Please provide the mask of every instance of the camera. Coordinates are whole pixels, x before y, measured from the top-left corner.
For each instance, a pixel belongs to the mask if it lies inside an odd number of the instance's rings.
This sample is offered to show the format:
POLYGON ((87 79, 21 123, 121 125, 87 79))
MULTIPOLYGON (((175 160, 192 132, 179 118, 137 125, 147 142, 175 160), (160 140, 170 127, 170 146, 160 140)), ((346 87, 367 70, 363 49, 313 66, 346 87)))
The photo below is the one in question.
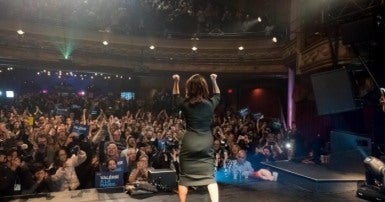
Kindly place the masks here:
POLYGON ((268 142, 268 145, 273 146, 277 143, 274 142, 268 142))
POLYGON ((26 149, 28 149, 28 145, 24 144, 22 145, 18 145, 17 147, 17 151, 20 155, 20 160, 25 162, 29 163, 33 161, 33 157, 31 153, 26 149))
POLYGON ((259 120, 264 118, 264 115, 261 113, 255 113, 254 115, 253 113, 253 117, 255 120, 259 120))
POLYGON ((177 140, 175 140, 172 138, 168 138, 165 143, 165 151, 168 152, 172 153, 174 149, 178 149, 179 148, 179 144, 177 140))
POLYGON ((221 139, 220 144, 221 149, 226 149, 228 146, 226 142, 226 140, 222 140, 221 139))
POLYGON ((74 146, 71 148, 69 150, 70 155, 74 155, 73 154, 77 155, 80 150, 80 148, 77 144, 76 146, 74 146))

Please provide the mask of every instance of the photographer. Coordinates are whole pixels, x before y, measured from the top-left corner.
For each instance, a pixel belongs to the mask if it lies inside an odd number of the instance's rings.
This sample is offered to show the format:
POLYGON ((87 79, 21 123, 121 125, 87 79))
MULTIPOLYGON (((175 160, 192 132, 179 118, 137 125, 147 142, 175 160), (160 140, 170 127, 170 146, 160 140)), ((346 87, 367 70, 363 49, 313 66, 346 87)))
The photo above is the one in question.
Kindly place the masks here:
POLYGON ((238 138, 236 142, 236 144, 238 144, 241 148, 242 150, 246 150, 246 152, 249 148, 251 143, 251 139, 249 137, 247 133, 241 133, 238 137, 238 138))
POLYGON ((228 158, 228 149, 225 147, 227 146, 225 141, 215 140, 214 141, 213 145, 214 144, 215 162, 215 166, 217 170, 222 169, 220 168, 226 167, 226 165, 228 158))

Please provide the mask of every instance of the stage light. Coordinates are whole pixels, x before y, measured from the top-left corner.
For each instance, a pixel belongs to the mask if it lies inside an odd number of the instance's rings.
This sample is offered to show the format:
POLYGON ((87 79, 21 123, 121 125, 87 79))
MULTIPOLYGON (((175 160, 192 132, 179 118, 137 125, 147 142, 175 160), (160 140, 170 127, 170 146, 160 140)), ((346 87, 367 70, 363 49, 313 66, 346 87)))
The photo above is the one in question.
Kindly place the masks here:
POLYGON ((244 48, 243 46, 239 46, 238 49, 239 50, 241 51, 245 49, 244 48))
POLYGON ((23 35, 25 32, 23 30, 19 29, 18 31, 17 29, 17 33, 20 35, 23 35))
POLYGON ((274 43, 277 43, 278 41, 276 37, 273 37, 272 40, 274 43))
POLYGON ((194 45, 191 49, 194 51, 197 51, 198 48, 195 46, 194 45))
POLYGON ((372 156, 369 156, 364 159, 364 162, 375 174, 380 175, 385 173, 385 164, 380 160, 372 156))
POLYGON ((71 59, 70 58, 70 57, 72 53, 72 52, 75 48, 75 46, 74 42, 68 39, 66 39, 63 43, 58 46, 60 47, 58 47, 61 53, 65 60, 71 59))
POLYGON ((364 159, 364 163, 366 171, 365 173, 366 175, 366 184, 369 185, 381 188, 382 189, 384 188, 385 176, 385 165, 381 160, 376 158, 372 156, 369 156, 364 159))
POLYGON ((257 20, 258 22, 262 22, 262 18, 260 17, 258 17, 257 20))
POLYGON ((291 149, 292 148, 292 144, 289 142, 288 141, 285 145, 286 149, 291 149))
POLYGON ((79 92, 78 93, 79 96, 84 96, 85 94, 85 92, 83 91, 81 91, 79 92))
POLYGON ((102 44, 106 46, 109 44, 108 41, 103 41, 102 44))
POLYGON ((149 49, 153 50, 154 48, 155 50, 155 46, 151 45, 150 47, 149 45, 149 49))

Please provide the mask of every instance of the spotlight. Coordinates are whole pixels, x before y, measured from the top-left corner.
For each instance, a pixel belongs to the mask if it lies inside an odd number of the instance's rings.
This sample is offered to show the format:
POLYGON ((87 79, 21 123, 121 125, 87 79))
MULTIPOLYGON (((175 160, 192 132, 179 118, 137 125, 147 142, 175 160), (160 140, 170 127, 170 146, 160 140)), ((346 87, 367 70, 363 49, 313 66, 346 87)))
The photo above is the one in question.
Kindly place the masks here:
POLYGON ((243 46, 239 46, 238 49, 239 50, 241 51, 245 49, 244 48, 243 46))
POLYGON ((103 45, 107 46, 109 44, 108 41, 103 41, 103 43, 102 41, 103 45))
POLYGON ((372 156, 369 156, 364 159, 366 182, 360 182, 362 181, 357 182, 357 188, 356 195, 361 198, 368 199, 372 201, 384 201, 385 199, 385 189, 384 185, 385 179, 384 174, 385 176, 385 165, 381 160, 376 158, 372 156))
POLYGON ((191 49, 194 51, 197 51, 198 48, 195 46, 194 45, 191 49))
POLYGON ((372 156, 369 156, 364 159, 364 162, 366 170, 366 184, 369 185, 382 189, 384 188, 385 176, 385 165, 381 160, 376 158, 372 156))
POLYGON ((289 142, 288 141, 285 145, 286 149, 291 149, 292 148, 292 144, 289 142))
POLYGON ((258 17, 257 20, 258 22, 262 22, 262 18, 260 17, 258 17))
POLYGON ((372 156, 369 156, 364 159, 364 162, 375 174, 380 175, 385 173, 385 164, 380 160, 372 156))
POLYGON ((80 96, 84 96, 85 94, 85 92, 83 91, 79 91, 78 94, 80 96))
POLYGON ((153 50, 154 48, 155 50, 155 46, 151 45, 150 47, 149 45, 149 49, 153 50))
POLYGON ((278 41, 276 37, 273 37, 272 40, 274 43, 277 43, 278 41))

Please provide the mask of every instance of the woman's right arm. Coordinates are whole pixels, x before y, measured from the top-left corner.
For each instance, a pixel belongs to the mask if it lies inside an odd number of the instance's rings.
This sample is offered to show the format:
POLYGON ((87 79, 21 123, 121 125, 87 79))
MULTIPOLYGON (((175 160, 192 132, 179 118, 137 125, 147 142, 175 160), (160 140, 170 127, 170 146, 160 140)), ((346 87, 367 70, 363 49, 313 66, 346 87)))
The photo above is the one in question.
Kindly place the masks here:
POLYGON ((211 74, 210 77, 212 82, 213 88, 213 94, 220 94, 220 90, 217 84, 216 78, 217 80, 217 75, 215 74, 211 74))
POLYGON ((173 89, 172 91, 173 95, 179 95, 180 93, 179 84, 180 78, 178 74, 174 74, 172 77, 174 82, 173 83, 173 89))

